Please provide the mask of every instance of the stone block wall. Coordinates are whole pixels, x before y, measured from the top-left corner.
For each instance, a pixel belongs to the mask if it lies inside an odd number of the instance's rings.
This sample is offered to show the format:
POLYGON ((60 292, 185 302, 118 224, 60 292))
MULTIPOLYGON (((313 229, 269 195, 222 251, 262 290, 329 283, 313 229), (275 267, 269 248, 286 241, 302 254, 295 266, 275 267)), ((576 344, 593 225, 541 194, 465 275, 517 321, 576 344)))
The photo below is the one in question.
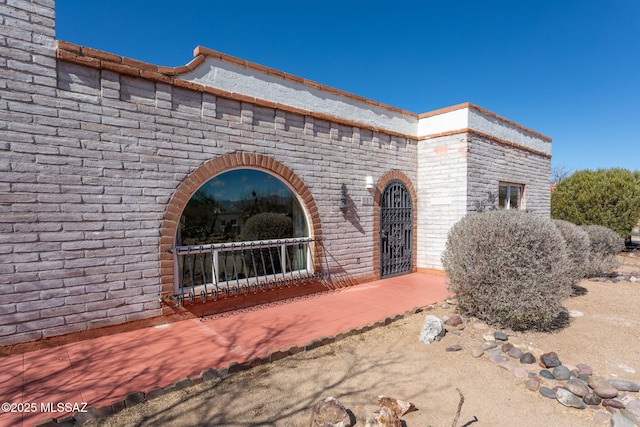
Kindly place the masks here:
POLYGON ((258 105, 250 100, 213 95, 187 83, 180 84, 142 77, 147 66, 104 53, 59 42, 67 53, 76 54, 75 60, 56 59, 53 1, 24 1, 0 2, 3 36, 0 93, 0 158, 2 199, 0 203, 0 256, 1 262, 0 346, 161 315, 160 252, 161 227, 171 199, 185 177, 213 158, 240 151, 268 156, 293 171, 310 190, 318 210, 327 254, 325 265, 338 276, 361 281, 374 277, 373 205, 362 205, 361 198, 370 194, 365 188, 365 176, 372 175, 376 181, 391 170, 400 170, 415 181, 417 141, 368 127, 300 114, 294 109, 258 105), (351 207, 345 215, 339 208, 341 183, 346 183, 351 207))
POLYGON ((297 192, 312 221, 312 237, 323 237, 326 257, 321 261, 331 280, 355 283, 379 277, 378 204, 381 189, 393 178, 405 182, 414 200, 413 266, 423 270, 441 269, 440 258, 450 226, 469 211, 474 199, 496 190, 499 180, 526 184, 527 208, 547 215, 549 208, 549 139, 467 103, 421 116, 204 48, 196 48, 196 58, 184 67, 162 67, 55 40, 55 0, 0 0, 0 346, 149 318, 163 314, 162 298, 171 292, 172 260, 166 249, 173 244, 175 226, 186 203, 199 186, 220 171, 239 166, 262 169, 276 175, 297 192), (340 210, 341 184, 347 187, 348 208, 340 210), (374 191, 366 190, 365 177, 374 177, 374 191), (234 81, 244 92, 228 92, 234 81), (207 74, 205 64, 221 72, 207 74))
POLYGON ((467 191, 467 167, 468 133, 461 133, 424 139, 419 142, 418 159, 420 166, 418 170, 418 230, 419 228, 417 255, 419 269, 441 270, 442 266, 440 258, 445 247, 448 231, 454 223, 467 213, 468 196, 467 191))

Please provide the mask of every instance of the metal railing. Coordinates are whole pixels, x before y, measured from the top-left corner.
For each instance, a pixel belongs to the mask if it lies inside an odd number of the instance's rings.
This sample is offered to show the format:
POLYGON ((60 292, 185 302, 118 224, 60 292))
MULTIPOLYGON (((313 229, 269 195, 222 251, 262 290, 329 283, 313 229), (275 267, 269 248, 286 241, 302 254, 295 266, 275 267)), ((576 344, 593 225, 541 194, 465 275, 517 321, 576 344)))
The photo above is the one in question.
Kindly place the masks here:
POLYGON ((180 306, 187 299, 191 305, 198 299, 202 302, 243 294, 263 292, 269 289, 297 286, 321 277, 322 273, 314 270, 314 256, 316 238, 291 238, 290 239, 224 243, 203 245, 177 246, 171 250, 176 258, 177 293, 172 297, 180 306))

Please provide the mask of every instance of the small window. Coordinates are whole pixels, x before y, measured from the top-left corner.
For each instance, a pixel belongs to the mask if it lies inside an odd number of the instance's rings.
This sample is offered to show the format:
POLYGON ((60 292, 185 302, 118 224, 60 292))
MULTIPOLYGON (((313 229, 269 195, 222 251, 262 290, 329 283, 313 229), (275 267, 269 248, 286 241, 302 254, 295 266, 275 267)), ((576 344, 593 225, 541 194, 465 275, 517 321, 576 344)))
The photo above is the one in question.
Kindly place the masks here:
POLYGON ((522 201, 524 186, 519 184, 499 184, 499 209, 522 209, 522 201))

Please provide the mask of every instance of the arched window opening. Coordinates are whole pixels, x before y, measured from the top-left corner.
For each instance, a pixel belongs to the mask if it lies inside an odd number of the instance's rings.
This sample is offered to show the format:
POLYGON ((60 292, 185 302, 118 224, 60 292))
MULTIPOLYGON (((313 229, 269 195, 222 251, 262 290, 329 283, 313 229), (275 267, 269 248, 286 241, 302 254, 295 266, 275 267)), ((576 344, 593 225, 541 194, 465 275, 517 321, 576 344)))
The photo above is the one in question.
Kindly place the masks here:
POLYGON ((204 301, 211 296, 214 300, 220 295, 234 294, 276 286, 288 285, 313 278, 312 243, 310 236, 307 215, 296 194, 284 183, 274 176, 259 170, 245 168, 228 171, 214 177, 202 185, 193 195, 184 208, 177 231, 175 252, 178 270, 177 281, 178 294, 188 294, 192 301, 197 295, 204 301))

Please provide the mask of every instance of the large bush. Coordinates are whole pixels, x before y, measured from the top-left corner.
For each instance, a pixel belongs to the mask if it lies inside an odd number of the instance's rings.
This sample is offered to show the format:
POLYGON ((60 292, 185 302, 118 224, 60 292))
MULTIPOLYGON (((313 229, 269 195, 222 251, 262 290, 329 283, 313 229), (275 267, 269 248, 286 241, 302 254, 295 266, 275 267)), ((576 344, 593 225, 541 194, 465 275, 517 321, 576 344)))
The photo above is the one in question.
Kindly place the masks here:
POLYGON ((556 326, 556 320, 564 314, 563 301, 570 295, 572 280, 570 273, 572 265, 569 260, 562 235, 550 220, 530 213, 510 210, 501 210, 467 215, 451 228, 442 260, 448 276, 449 290, 456 295, 461 312, 494 324, 516 330, 550 330, 556 326))
POLYGON ((567 254, 572 265, 572 272, 570 273, 575 283, 590 274, 590 243, 589 234, 581 227, 567 221, 555 219, 553 223, 561 233, 566 243, 567 254))
POLYGON ((604 276, 614 274, 620 264, 617 258, 617 254, 621 252, 625 247, 623 239, 615 232, 605 227, 596 225, 583 226, 589 237, 590 243, 588 266, 586 273, 589 276, 604 276))
POLYGON ((633 229, 637 224, 640 217, 640 172, 632 172, 625 169, 615 168, 613 169, 585 170, 579 171, 558 183, 551 195, 551 214, 553 218, 566 220, 578 225, 599 225, 612 229, 625 239, 629 240, 633 229))

